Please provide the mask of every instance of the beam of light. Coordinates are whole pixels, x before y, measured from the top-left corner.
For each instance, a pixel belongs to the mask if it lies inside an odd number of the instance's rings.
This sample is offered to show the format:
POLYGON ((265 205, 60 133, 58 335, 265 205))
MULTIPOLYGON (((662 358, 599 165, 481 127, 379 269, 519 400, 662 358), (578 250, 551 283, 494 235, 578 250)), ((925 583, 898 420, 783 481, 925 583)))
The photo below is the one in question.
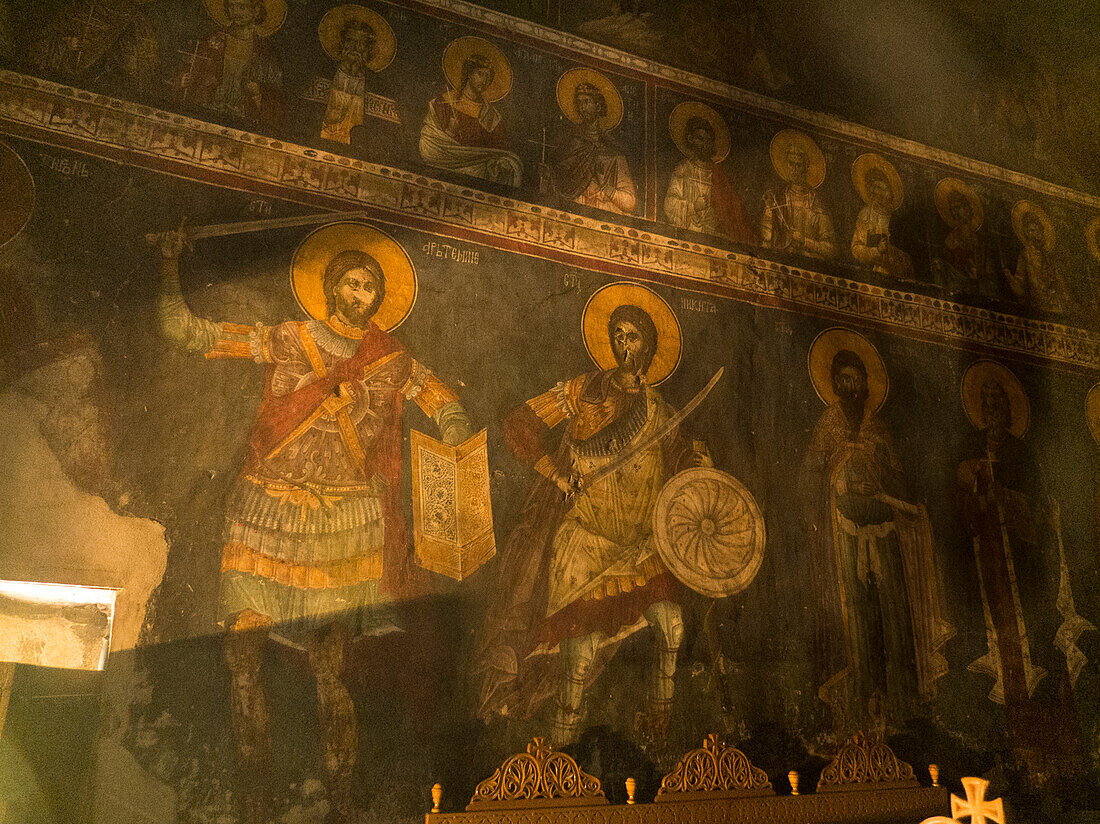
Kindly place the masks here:
POLYGON ((4 662, 73 669, 104 670, 107 661, 118 590, 111 588, 36 582, 0 580, 0 661, 4 662))

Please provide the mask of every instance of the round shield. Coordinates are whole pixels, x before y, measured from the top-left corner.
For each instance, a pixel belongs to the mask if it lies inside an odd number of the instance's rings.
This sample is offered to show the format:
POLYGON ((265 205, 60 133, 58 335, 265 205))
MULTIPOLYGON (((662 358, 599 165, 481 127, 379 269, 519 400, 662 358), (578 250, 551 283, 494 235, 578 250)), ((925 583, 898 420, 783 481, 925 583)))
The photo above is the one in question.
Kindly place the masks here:
POLYGON ((661 490, 654 513, 654 535, 658 554, 675 577, 694 591, 713 598, 720 598, 742 591, 752 582, 762 563, 765 544, 764 522, 756 501, 742 483, 727 473, 708 467, 697 467, 678 473, 661 490))

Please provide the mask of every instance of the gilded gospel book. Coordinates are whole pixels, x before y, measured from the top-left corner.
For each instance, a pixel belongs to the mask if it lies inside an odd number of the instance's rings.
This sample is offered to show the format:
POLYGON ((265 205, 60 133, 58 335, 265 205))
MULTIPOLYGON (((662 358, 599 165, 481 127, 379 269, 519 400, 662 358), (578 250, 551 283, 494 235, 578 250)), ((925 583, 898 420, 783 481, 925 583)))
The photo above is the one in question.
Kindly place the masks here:
POLYGON ((487 461, 486 430, 481 431, 459 445, 447 445, 413 429, 411 435, 414 523, 414 543, 418 562, 423 568, 462 581, 496 554, 489 489, 489 475, 487 461))

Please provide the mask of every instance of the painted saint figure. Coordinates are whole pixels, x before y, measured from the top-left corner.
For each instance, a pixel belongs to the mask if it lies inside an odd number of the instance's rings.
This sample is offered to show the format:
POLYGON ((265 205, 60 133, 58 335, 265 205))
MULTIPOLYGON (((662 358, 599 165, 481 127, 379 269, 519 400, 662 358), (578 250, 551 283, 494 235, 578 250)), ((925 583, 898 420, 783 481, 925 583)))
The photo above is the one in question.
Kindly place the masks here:
POLYGON ((565 200, 619 214, 633 214, 637 202, 636 187, 622 150, 608 134, 621 121, 623 110, 621 96, 608 78, 593 70, 577 68, 567 72, 558 80, 557 99, 562 112, 576 126, 554 152, 550 164, 540 170, 544 187, 565 200))
POLYGON ((867 153, 857 158, 852 167, 853 182, 865 205, 858 214, 851 242, 851 253, 855 260, 879 273, 900 280, 914 280, 915 276, 910 256, 894 243, 891 225, 891 214, 902 204, 903 188, 900 177, 892 164, 877 154, 867 153))
POLYGON ((370 151, 378 147, 361 145, 367 143, 394 143, 399 141, 397 126, 402 123, 395 102, 369 89, 376 75, 392 63, 396 48, 395 37, 389 24, 376 12, 358 5, 343 5, 330 10, 322 19, 319 28, 319 38, 326 53, 338 64, 332 79, 318 78, 304 97, 323 103, 324 109, 319 136, 323 139, 363 149, 373 160, 383 156, 370 151), (371 141, 369 137, 378 134, 380 141, 371 141))
MULTIPOLYGON (((1085 240, 1088 251, 1093 260, 1092 271, 1092 284, 1100 284, 1100 217, 1094 217, 1085 228, 1085 240)), ((1100 310, 1100 289, 1093 288, 1093 304, 1100 310)))
POLYGON ((402 406, 411 399, 435 422, 445 443, 460 443, 470 435, 470 423, 455 394, 387 332, 409 312, 415 295, 415 273, 404 251, 391 238, 362 223, 335 223, 313 232, 298 249, 293 268, 294 293, 313 319, 270 326, 214 322, 192 315, 180 291, 177 260, 185 241, 178 231, 162 236, 163 278, 158 313, 162 334, 182 348, 213 358, 247 358, 267 367, 264 394, 250 437, 248 456, 227 503, 218 611, 219 622, 226 628, 225 654, 231 674, 232 719, 240 757, 248 779, 245 796, 248 824, 270 820, 265 780, 270 764, 270 727, 261 670, 263 646, 268 638, 305 649, 317 682, 327 794, 337 821, 353 820, 352 777, 358 749, 358 726, 350 696, 341 676, 345 651, 353 639, 394 630, 385 606, 398 596, 412 594, 410 560, 400 496, 402 471, 402 406))
POLYGON ((494 104, 507 95, 512 83, 512 71, 506 57, 492 44, 482 38, 466 36, 452 41, 444 52, 443 63, 448 89, 430 102, 420 133, 420 152, 424 161, 432 166, 513 187, 520 185, 522 164, 518 156, 509 149, 510 137, 502 114, 494 104))
POLYGON ((284 23, 287 12, 286 0, 206 0, 207 10, 219 28, 200 41, 174 80, 174 93, 179 103, 199 107, 245 121, 252 126, 270 129, 281 125, 284 110, 282 69, 277 55, 266 39, 284 23))
POLYGON ((949 294, 997 298, 998 291, 991 275, 986 246, 979 232, 984 220, 984 211, 981 201, 973 187, 956 178, 943 178, 937 185, 935 191, 935 203, 940 216, 950 228, 944 240, 939 259, 943 267, 943 283, 949 294))
POLYGON ((886 396, 888 379, 881 359, 872 344, 856 332, 834 329, 821 333, 810 350, 810 372, 819 396, 829 404, 814 428, 799 479, 805 519, 812 537, 812 578, 819 605, 815 629, 816 660, 824 678, 817 695, 833 709, 835 724, 846 734, 861 729, 899 729, 913 713, 919 699, 932 697, 937 679, 948 671, 942 648, 954 631, 942 618, 929 519, 923 506, 908 501, 903 468, 888 429, 877 413, 886 396))
MULTIPOLYGON (((149 92, 155 79, 160 50, 158 39, 149 19, 133 0, 72 0, 59 9, 28 46, 28 61, 38 73, 93 88, 117 91, 131 90, 139 94, 149 92)), ((0 19, 6 14, 0 9, 0 19)))
POLYGON ((824 155, 811 138, 800 131, 784 130, 775 135, 770 145, 770 155, 774 169, 787 184, 784 188, 771 188, 764 194, 764 210, 761 220, 761 238, 763 247, 821 259, 832 259, 836 254, 835 235, 833 221, 817 195, 816 190, 824 180, 826 168, 824 155))
POLYGON ((645 742, 660 736, 667 727, 672 705, 676 657, 683 635, 679 585, 655 551, 652 522, 658 493, 677 471, 693 465, 711 465, 704 444, 684 442, 678 431, 644 448, 618 470, 588 486, 585 478, 638 447, 674 414, 653 385, 670 374, 680 357, 680 332, 673 312, 663 300, 644 287, 623 283, 605 286, 588 301, 583 324, 586 341, 600 369, 569 379, 518 407, 504 422, 504 437, 513 454, 540 475, 505 548, 499 581, 479 642, 476 666, 481 680, 479 715, 486 720, 495 714, 527 715, 552 694, 556 697, 553 737, 558 746, 574 740, 581 720, 583 694, 622 639, 652 626, 655 656, 645 704, 634 721, 645 742), (551 431, 564 423, 566 432, 556 446, 551 443, 551 431))
POLYGON ((987 652, 968 666, 971 671, 993 679, 989 699, 1005 707, 1010 745, 1017 766, 1031 785, 1041 787, 1079 774, 1083 767, 1078 727, 1071 693, 1088 658, 1076 644, 1082 633, 1096 628, 1076 612, 1063 541, 1058 502, 1046 494, 1043 479, 1023 438, 1029 424, 1029 403, 1019 380, 1008 368, 991 361, 977 361, 966 370, 962 386, 963 409, 978 432, 957 472, 956 498, 963 527, 971 539, 986 625, 987 652))
POLYGON ((673 226, 722 237, 740 243, 753 244, 757 242, 756 234, 746 218, 742 202, 720 165, 730 151, 730 137, 728 128, 719 114, 708 106, 698 102, 686 102, 678 105, 670 117, 670 130, 676 146, 686 158, 675 167, 664 201, 664 213, 673 226))
POLYGON ((1069 304, 1069 298, 1061 271, 1053 255, 1056 238, 1054 225, 1044 210, 1029 201, 1021 200, 1016 203, 1012 211, 1012 223, 1013 229, 1022 246, 1014 271, 1006 268, 1004 274, 1013 294, 1018 301, 1030 309, 1049 314, 1060 314, 1065 312, 1069 304))

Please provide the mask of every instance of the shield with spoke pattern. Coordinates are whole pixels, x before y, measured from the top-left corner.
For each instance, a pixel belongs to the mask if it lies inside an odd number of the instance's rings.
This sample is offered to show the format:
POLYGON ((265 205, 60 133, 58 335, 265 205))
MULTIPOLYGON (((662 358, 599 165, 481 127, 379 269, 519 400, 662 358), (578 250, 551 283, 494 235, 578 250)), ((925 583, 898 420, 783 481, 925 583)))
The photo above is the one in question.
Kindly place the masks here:
POLYGON ((654 535, 659 555, 677 579, 698 593, 715 598, 723 597, 742 591, 752 582, 762 563, 765 544, 764 522, 756 501, 742 483, 727 473, 708 467, 697 467, 678 473, 663 488, 654 511, 654 535))

